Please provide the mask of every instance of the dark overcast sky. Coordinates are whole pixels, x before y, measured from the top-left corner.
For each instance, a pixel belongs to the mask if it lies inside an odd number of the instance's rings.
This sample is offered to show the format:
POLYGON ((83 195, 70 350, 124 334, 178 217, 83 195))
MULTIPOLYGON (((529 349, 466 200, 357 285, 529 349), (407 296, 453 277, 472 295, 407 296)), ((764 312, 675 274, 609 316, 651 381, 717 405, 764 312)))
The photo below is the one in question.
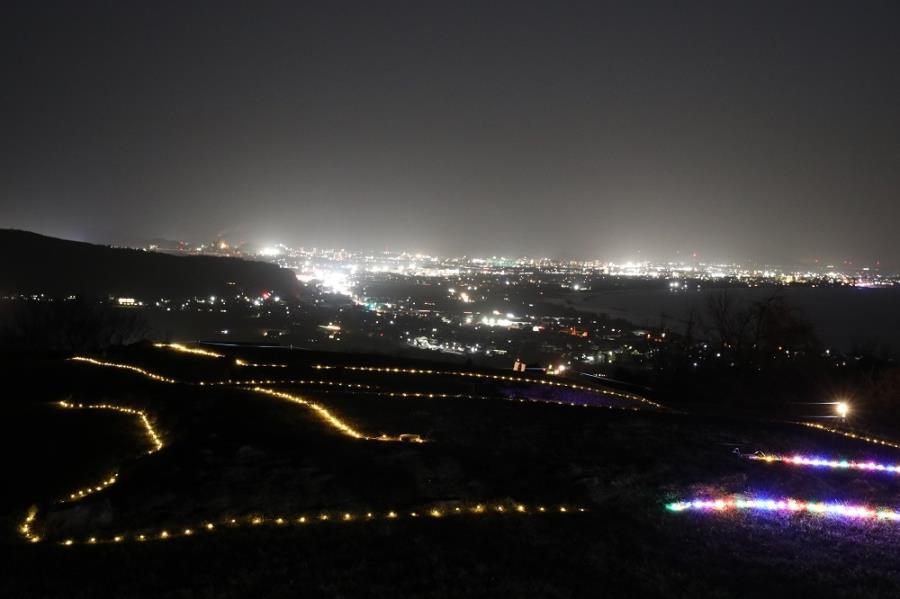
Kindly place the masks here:
POLYGON ((108 1, 4 3, 0 225, 93 241, 159 237, 204 240, 224 232, 233 240, 483 254, 549 254, 605 258, 686 256, 777 261, 849 259, 900 266, 900 1, 598 2, 363 2, 205 3, 108 1))

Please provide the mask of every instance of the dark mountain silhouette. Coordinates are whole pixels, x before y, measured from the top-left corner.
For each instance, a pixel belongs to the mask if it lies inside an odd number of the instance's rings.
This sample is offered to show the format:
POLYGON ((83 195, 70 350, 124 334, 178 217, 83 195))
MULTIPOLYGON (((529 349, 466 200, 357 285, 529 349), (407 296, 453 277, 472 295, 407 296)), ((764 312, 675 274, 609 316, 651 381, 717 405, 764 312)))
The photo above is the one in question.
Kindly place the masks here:
POLYGON ((213 256, 176 256, 133 249, 115 248, 49 237, 20 230, 0 229, 0 295, 41 293, 51 296, 79 295, 85 297, 127 296, 146 300, 214 295, 233 296, 241 292, 256 297, 266 291, 286 297, 296 297, 300 288, 293 272, 268 263, 213 256))

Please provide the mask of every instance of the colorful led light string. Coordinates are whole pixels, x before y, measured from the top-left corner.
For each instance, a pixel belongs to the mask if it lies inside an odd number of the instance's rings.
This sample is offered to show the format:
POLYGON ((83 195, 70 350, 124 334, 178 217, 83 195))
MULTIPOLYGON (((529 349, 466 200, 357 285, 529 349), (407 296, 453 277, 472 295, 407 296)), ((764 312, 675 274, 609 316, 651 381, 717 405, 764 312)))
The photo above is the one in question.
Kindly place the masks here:
POLYGON ((818 457, 813 457, 796 454, 788 456, 776 455, 764 455, 746 456, 750 459, 758 461, 763 461, 767 463, 782 463, 801 466, 820 467, 824 467, 834 469, 846 469, 866 471, 888 472, 900 474, 900 464, 883 464, 870 461, 864 462, 860 462, 844 460, 825 459, 818 457))
POLYGON ((781 499, 732 497, 732 498, 704 499, 695 499, 691 501, 679 501, 666 504, 666 509, 675 512, 690 511, 713 512, 723 512, 741 510, 755 510, 773 512, 802 513, 823 514, 829 516, 840 516, 858 519, 899 521, 900 517, 900 512, 891 509, 860 505, 848 504, 837 502, 826 502, 799 500, 789 498, 781 499))

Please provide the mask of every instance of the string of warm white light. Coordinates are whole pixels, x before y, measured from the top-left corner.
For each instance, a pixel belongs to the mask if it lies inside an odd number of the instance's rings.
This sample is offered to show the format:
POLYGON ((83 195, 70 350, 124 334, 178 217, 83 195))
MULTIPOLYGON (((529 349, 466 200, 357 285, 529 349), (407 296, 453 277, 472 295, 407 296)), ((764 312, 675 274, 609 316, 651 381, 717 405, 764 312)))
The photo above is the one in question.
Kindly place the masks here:
MULTIPOLYGON (((199 531, 212 532, 221 526, 234 527, 244 524, 255 526, 266 524, 281 526, 293 523, 299 525, 332 520, 343 522, 426 517, 439 518, 456 514, 481 514, 494 513, 539 514, 555 511, 562 513, 573 511, 584 512, 585 508, 570 508, 564 505, 553 508, 500 503, 495 505, 477 504, 471 506, 453 505, 435 505, 420 511, 403 512, 392 510, 385 512, 335 512, 321 511, 313 515, 267 517, 256 515, 246 518, 228 517, 217 522, 207 521, 196 529, 189 527, 177 531, 161 530, 157 532, 141 531, 137 533, 123 533, 108 537, 91 536, 82 541, 67 539, 61 542, 65 547, 77 544, 120 543, 128 540, 141 541, 191 536, 199 531)), ((358 439, 386 441, 401 441, 424 442, 420 436, 408 434, 393 436, 383 435, 375 437, 365 435, 341 420, 322 405, 288 393, 257 386, 252 387, 253 391, 284 399, 311 409, 326 423, 343 434, 358 439)), ((111 404, 88 404, 60 401, 59 406, 71 409, 107 409, 139 417, 153 446, 147 453, 158 451, 164 446, 145 411, 111 404)), ((95 365, 127 369, 156 380, 172 383, 176 381, 135 366, 102 361, 76 355, 75 360, 95 365)), ((30 542, 38 542, 42 538, 34 531, 38 508, 31 508, 19 528, 21 535, 30 542)), ((114 474, 99 484, 70 494, 69 499, 79 499, 115 483, 118 475, 114 474)), ((460 397, 460 394, 409 392, 385 392, 390 397, 460 397)), ((368 385, 321 381, 292 381, 292 383, 304 383, 353 388, 372 388, 368 385)), ((211 384, 247 385, 247 381, 216 382, 211 384)))
POLYGON ((113 473, 110 477, 93 486, 80 489, 72 493, 68 497, 68 501, 75 501, 83 498, 100 491, 117 482, 118 473, 113 473))
POLYGON ((167 383, 177 383, 178 381, 146 370, 139 367, 127 364, 102 361, 83 356, 73 356, 70 360, 92 364, 98 366, 117 368, 133 371, 155 380, 167 383))
MULTIPOLYGON (((143 531, 131 534, 122 533, 109 537, 91 536, 84 540, 66 539, 60 542, 65 546, 80 544, 119 543, 130 540, 135 541, 164 540, 172 538, 192 536, 199 531, 211 532, 222 526, 234 528, 243 525, 253 525, 272 524, 280 526, 293 523, 300 525, 331 520, 343 522, 426 517, 438 518, 466 513, 479 514, 495 513, 540 514, 551 512, 567 513, 587 511, 582 507, 571 508, 565 505, 550 507, 542 505, 530 507, 520 503, 510 504, 499 503, 495 504, 454 505, 440 504, 418 511, 403 512, 396 510, 384 512, 346 512, 320 511, 313 515, 265 517, 258 515, 243 518, 231 517, 219 520, 218 525, 212 521, 205 522, 198 528, 184 528, 179 531, 162 530, 158 532, 143 531)), ((327 422, 350 436, 375 440, 407 440, 422 441, 417 436, 381 437, 365 437, 332 415, 323 407, 299 397, 262 388, 254 388, 254 391, 276 396, 312 408, 327 422), (411 439, 400 439, 403 437, 415 437, 411 439)), ((60 401, 58 405, 70 409, 105 409, 138 416, 154 446, 147 453, 159 451, 163 446, 160 435, 156 432, 145 412, 132 408, 108 404, 88 404, 60 401)), ((32 507, 18 530, 25 540, 34 543, 42 539, 34 530, 37 508, 32 507)), ((115 482, 117 475, 114 476, 88 491, 96 492, 115 482)), ((89 493, 85 491, 72 494, 69 498, 81 498, 89 493)))
MULTIPOLYGON (((137 416, 141 422, 152 445, 146 453, 151 454, 162 449, 164 445, 161 437, 152 424, 146 412, 137 409, 109 404, 93 404, 75 403, 62 400, 56 404, 67 409, 84 409, 107 410, 137 416)), ((78 490, 69 494, 67 498, 61 501, 76 501, 102 490, 116 483, 118 478, 118 473, 113 473, 110 477, 95 485, 78 490)), ((39 536, 33 532, 33 524, 37 516, 38 511, 35 506, 29 509, 23 524, 19 528, 20 534, 30 542, 37 542, 41 540, 39 536)))
POLYGON ((309 408, 316 412, 323 421, 342 433, 356 439, 384 441, 402 441, 423 443, 424 439, 415 434, 403 434, 395 436, 382 435, 373 437, 364 434, 356 430, 335 416, 326 408, 322 405, 298 396, 261 387, 252 387, 253 391, 287 400, 309 408))
MULTIPOLYGON (((553 386, 601 394, 640 402, 658 408, 663 408, 660 404, 638 395, 572 383, 533 378, 462 371, 439 371, 427 369, 385 367, 343 366, 344 369, 351 370, 391 373, 414 374, 433 374, 447 376, 468 377, 553 386)), ((223 354, 199 348, 190 347, 177 343, 153 343, 154 347, 170 349, 175 351, 216 358, 225 357, 223 354)), ((236 358, 235 365, 249 367, 269 367, 286 368, 288 364, 272 363, 252 363, 236 358)), ((332 369, 336 366, 320 364, 312 366, 317 369, 332 369)))
POLYGON ((202 382, 196 383, 202 386, 210 386, 233 385, 237 386, 260 385, 311 385, 327 387, 336 387, 350 389, 372 389, 376 386, 359 383, 349 383, 319 379, 252 379, 250 380, 231 380, 207 382, 202 382))
POLYGON ((247 362, 241 359, 236 358, 234 363, 238 366, 246 367, 267 368, 285 368, 289 366, 287 364, 277 363, 257 363, 247 362))
POLYGON ((244 380, 232 379, 208 381, 185 382, 163 376, 129 364, 102 361, 82 356, 73 356, 70 360, 91 364, 96 366, 109 367, 129 370, 158 381, 169 383, 173 383, 204 386, 223 386, 232 385, 236 386, 259 385, 315 385, 339 387, 351 389, 371 389, 376 387, 362 383, 350 383, 317 379, 254 379, 244 380))
POLYGON ((18 530, 25 540, 35 543, 40 541, 41 537, 34 533, 33 528, 33 524, 37 516, 37 507, 31 507, 27 513, 23 523, 19 526, 18 530))
POLYGON ((65 401, 61 401, 57 403, 62 407, 70 409, 95 409, 116 411, 121 413, 138 416, 153 446, 147 453, 153 453, 162 449, 164 447, 161 437, 154 428, 146 412, 142 410, 109 404, 94 404, 72 403, 65 401))
MULTIPOLYGON (((308 514, 272 516, 255 515, 236 517, 232 516, 205 521, 194 527, 172 527, 159 530, 142 530, 137 532, 121 533, 111 536, 89 536, 81 541, 70 537, 59 542, 65 546, 131 542, 143 542, 193 536, 199 533, 207 533, 249 526, 254 527, 266 525, 278 527, 298 526, 302 527, 320 523, 340 522, 344 523, 425 518, 439 519, 446 517, 469 515, 528 515, 585 513, 586 509, 582 507, 556 506, 529 506, 519 503, 510 504, 501 503, 497 504, 477 504, 457 505, 439 504, 409 511, 398 510, 357 512, 330 510, 313 512, 308 514)), ((34 536, 32 542, 38 542, 39 538, 34 536)))
MULTIPOLYGON (((318 381, 294 380, 280 381, 270 380, 230 381, 208 383, 204 382, 196 383, 202 386, 207 384, 212 385, 228 384, 241 386, 254 385, 251 390, 285 399, 312 409, 318 413, 324 421, 343 433, 358 439, 388 441, 424 442, 422 438, 415 434, 406 434, 395 436, 382 435, 374 437, 365 435, 357 431, 333 415, 322 405, 297 396, 260 387, 261 384, 311 384, 356 389, 371 388, 370 385, 319 380, 318 381)), ((76 356, 72 359, 97 365, 123 368, 134 371, 154 379, 173 383, 178 381, 164 378, 139 368, 130 365, 98 361, 93 359, 76 356)), ((115 410, 116 406, 103 406, 115 410)), ((101 407, 99 406, 83 406, 87 407, 101 407)), ((146 419, 145 413, 142 418, 146 419)))
POLYGON ((198 348, 193 348, 177 343, 154 343, 153 346, 157 348, 165 348, 180 352, 204 356, 206 357, 219 358, 226 357, 222 354, 198 348))
MULTIPOLYGON (((463 377, 502 381, 534 384, 559 387, 605 395, 636 401, 659 408, 664 406, 638 395, 571 383, 524 377, 463 371, 450 371, 426 369, 387 367, 351 366, 338 366, 344 370, 400 374, 431 375, 463 377)), ((333 365, 318 364, 312 367, 318 369, 332 369, 337 367, 333 365)))
POLYGON ((423 392, 411 391, 349 391, 348 394, 359 395, 368 395, 389 398, 411 398, 434 399, 459 399, 513 401, 523 403, 545 403, 575 407, 596 408, 604 408, 616 410, 638 411, 640 408, 608 405, 599 406, 590 404, 533 398, 522 398, 499 395, 492 396, 457 393, 423 392))
POLYGON ((777 462, 801 466, 824 467, 835 469, 847 469, 869 471, 879 471, 895 473, 900 473, 900 465, 894 464, 883 464, 870 461, 866 462, 860 462, 844 460, 825 459, 817 457, 813 457, 800 455, 786 456, 776 455, 753 455, 748 457, 753 460, 764 461, 768 463, 777 462))
POLYGON ((690 501, 682 501, 666 504, 666 509, 674 512, 691 511, 707 511, 722 512, 738 510, 755 510, 775 512, 824 514, 830 516, 840 516, 859 519, 900 521, 900 512, 893 509, 881 508, 837 502, 808 501, 791 499, 746 498, 736 497, 734 498, 706 499, 697 499, 690 501))
POLYGON ((863 441, 868 443, 900 449, 900 443, 898 443, 865 435, 863 435, 840 429, 825 426, 819 423, 805 422, 797 422, 797 424, 849 438, 863 441))
MULTIPOLYGON (((404 513, 394 510, 378 515, 372 512, 358 513, 347 512, 337 513, 321 512, 314 516, 301 515, 292 519, 281 516, 273 518, 254 516, 245 520, 233 517, 218 522, 205 522, 199 529, 185 528, 178 532, 163 530, 153 533, 144 531, 134 534, 119 534, 109 538, 89 537, 85 541, 63 540, 63 545, 86 544, 132 540, 141 541, 194 535, 198 530, 213 531, 219 526, 238 526, 245 522, 251 525, 269 524, 284 525, 289 523, 304 524, 316 521, 337 520, 347 522, 358 520, 413 518, 424 516, 439 518, 447 515, 463 513, 481 514, 490 513, 542 513, 553 511, 564 513, 572 510, 563 505, 553 509, 542 506, 529 508, 523 504, 490 506, 479 504, 471 507, 451 506, 434 506, 421 512, 415 511, 404 513)), ((371 385, 320 380, 257 380, 243 381, 230 379, 221 381, 202 381, 190 384, 205 385, 219 385, 252 386, 253 391, 287 400, 311 409, 329 426, 350 437, 367 440, 425 442, 420 436, 414 434, 369 436, 355 429, 330 412, 325 406, 298 396, 259 386, 278 384, 306 384, 347 389, 374 389, 371 385)), ((571 384, 486 374, 459 372, 440 372, 412 369, 402 369, 405 374, 438 374, 546 384, 624 397, 628 395, 571 384)), ((139 410, 106 404, 79 404, 60 402, 63 407, 76 408, 109 409, 140 416, 154 447, 149 453, 162 449, 162 441, 145 413, 139 410)), ((162 382, 177 383, 175 379, 163 376, 133 365, 101 361, 87 357, 77 356, 71 359, 94 365, 126 369, 162 382)), ((425 397, 434 398, 467 397, 487 399, 487 397, 462 394, 408 392, 383 392, 384 397, 425 397)), ((37 509, 29 511, 20 529, 22 536, 33 543, 41 539, 33 530, 37 509)), ((80 498, 114 483, 117 478, 116 474, 100 484, 71 494, 70 499, 80 498)), ((169 349, 213 357, 222 357, 212 352, 194 351, 176 344, 168 344, 169 349)), ((583 405, 577 403, 546 400, 552 403, 583 405)), ((238 366, 255 365, 237 359, 238 366)), ((400 369, 383 369, 384 372, 399 372, 400 369)), ((318 366, 317 369, 332 369, 332 366, 318 366)), ((366 370, 358 367, 345 367, 350 370, 366 370)), ((515 398, 521 401, 546 401, 515 398)))

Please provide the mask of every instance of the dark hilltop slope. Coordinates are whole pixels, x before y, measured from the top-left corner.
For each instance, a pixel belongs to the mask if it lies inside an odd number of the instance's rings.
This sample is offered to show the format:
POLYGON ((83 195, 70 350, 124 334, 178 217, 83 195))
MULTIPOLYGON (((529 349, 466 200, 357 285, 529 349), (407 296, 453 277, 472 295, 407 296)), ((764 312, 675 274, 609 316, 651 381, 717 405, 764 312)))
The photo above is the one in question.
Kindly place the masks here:
POLYGON ((126 296, 149 299, 165 297, 175 298, 243 292, 255 296, 266 290, 287 297, 297 296, 299 285, 293 273, 276 265, 233 258, 206 256, 175 256, 132 249, 116 248, 54 238, 20 230, 0 229, 0 294, 30 294, 43 293, 50 296, 80 295, 89 297, 126 296))

